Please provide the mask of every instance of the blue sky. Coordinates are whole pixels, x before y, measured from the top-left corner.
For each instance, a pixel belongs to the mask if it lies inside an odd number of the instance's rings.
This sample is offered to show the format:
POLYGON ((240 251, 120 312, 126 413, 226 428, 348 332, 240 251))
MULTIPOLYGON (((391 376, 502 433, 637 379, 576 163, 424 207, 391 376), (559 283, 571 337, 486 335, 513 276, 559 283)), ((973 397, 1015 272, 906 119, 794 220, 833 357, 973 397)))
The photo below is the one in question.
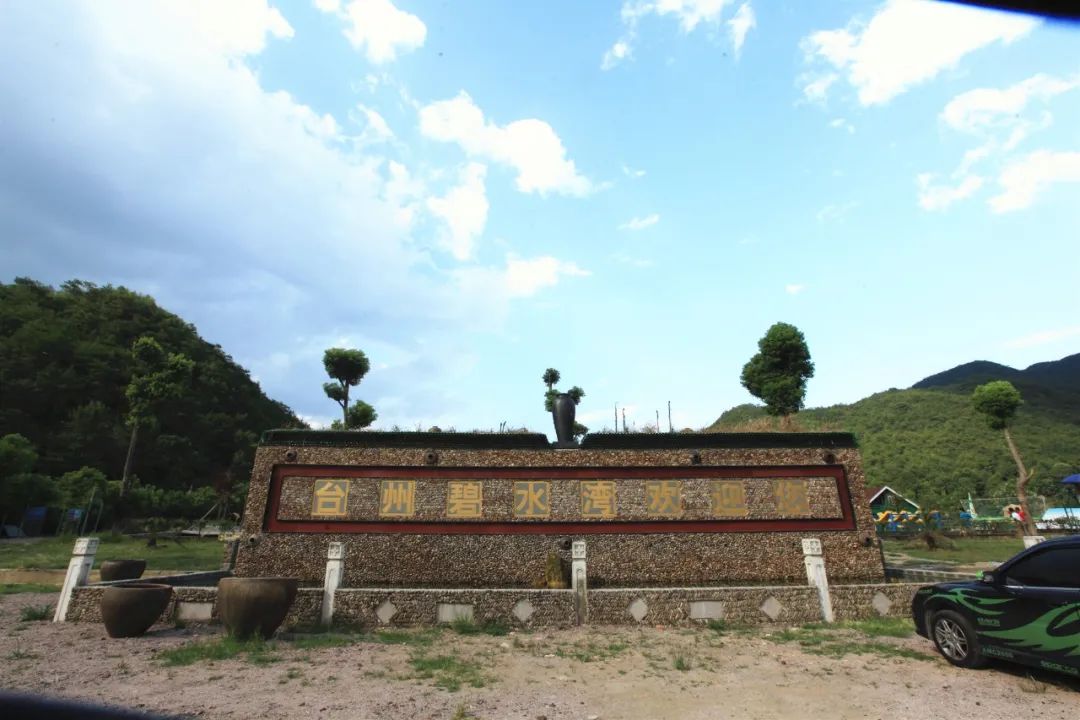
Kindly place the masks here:
POLYGON ((587 392, 578 416, 594 429, 610 423, 617 402, 639 428, 672 403, 676 426, 701 427, 749 397, 738 376, 769 324, 785 320, 803 329, 818 369, 806 399, 810 406, 849 402, 976 358, 1020 366, 1079 352, 1080 185, 1080 27, 917 0, 824 3, 703 0, 526 3, 399 0, 172 2, 16 2, 0 7, 0 133, 0 276, 121 284, 151 294, 250 369, 268 393, 318 425, 334 418, 335 405, 321 395, 323 348, 341 345, 365 349, 374 367, 356 392, 381 413, 377 426, 493 428, 504 422, 550 433, 539 376, 550 365, 587 392))

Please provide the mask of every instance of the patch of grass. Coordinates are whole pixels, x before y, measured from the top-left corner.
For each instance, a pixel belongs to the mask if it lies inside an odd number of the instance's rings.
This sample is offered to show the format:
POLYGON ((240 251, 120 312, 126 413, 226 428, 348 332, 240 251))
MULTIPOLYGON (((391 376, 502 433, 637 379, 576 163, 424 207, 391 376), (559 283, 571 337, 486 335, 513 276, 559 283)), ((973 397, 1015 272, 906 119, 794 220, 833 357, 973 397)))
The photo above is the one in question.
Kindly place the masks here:
POLYGON ((970 537, 970 538, 952 538, 953 547, 934 550, 928 550, 925 542, 919 538, 892 539, 882 538, 884 552, 902 553, 913 557, 938 562, 944 561, 965 564, 981 562, 1001 562, 1008 559, 1024 548, 1022 539, 1013 537, 970 537))
POLYGON ((467 618, 459 618, 450 623, 450 628, 455 632, 462 635, 470 635, 485 634, 495 636, 504 636, 508 634, 509 628, 506 624, 496 621, 487 621, 483 623, 477 623, 471 619, 467 618))
POLYGON ((22 660, 35 659, 39 656, 37 654, 22 648, 16 643, 16 647, 5 657, 9 660, 22 660))
POLYGON ((574 659, 583 662, 603 661, 612 658, 627 649, 628 645, 624 643, 616 642, 605 644, 589 641, 581 643, 577 643, 569 649, 559 648, 554 653, 558 657, 574 659))
POLYGON ((767 635, 766 638, 775 643, 797 643, 805 653, 830 657, 841 657, 852 654, 861 655, 870 654, 882 657, 900 657, 925 660, 934 659, 930 655, 897 645, 867 640, 860 638, 854 639, 838 631, 844 630, 844 626, 814 624, 810 624, 799 628, 790 628, 767 635))
POLYGON ((280 659, 274 654, 275 645, 260 639, 254 639, 243 641, 227 636, 213 640, 190 643, 180 647, 162 651, 157 656, 158 661, 167 667, 186 666, 205 661, 211 662, 231 659, 245 654, 247 661, 256 665, 267 665, 280 659))
POLYGON ((467 711, 464 703, 458 705, 454 713, 451 717, 451 720, 476 720, 478 719, 467 711))
POLYGON ((20 609, 20 620, 25 622, 49 620, 53 614, 53 608, 51 604, 46 604, 39 606, 27 605, 20 609))
POLYGON ((371 639, 375 642, 386 644, 397 644, 424 647, 431 646, 440 635, 440 630, 436 628, 430 628, 419 631, 405 630, 379 630, 371 639))
POLYGON ((673 665, 676 670, 683 671, 689 671, 692 667, 691 661, 681 654, 674 657, 673 665))
POLYGON ((901 638, 910 637, 915 634, 914 624, 910 617, 881 617, 864 620, 839 623, 842 628, 855 630, 870 637, 888 637, 901 638))
POLYGON ((718 619, 714 619, 707 622, 707 628, 712 631, 718 634, 722 634, 727 631, 728 627, 725 621, 718 619))
POLYGON ((435 685, 451 692, 457 692, 464 684, 476 688, 483 687, 488 679, 481 673, 482 667, 477 663, 446 655, 436 656, 429 656, 421 654, 413 657, 410 662, 417 678, 433 680, 435 685))
POLYGON ((4 583, 0 585, 0 595, 18 594, 25 593, 38 593, 57 592, 62 588, 58 585, 38 583, 4 583))
MULTIPOLYGON (((147 547, 145 539, 106 535, 101 536, 95 566, 102 561, 132 558, 146 558, 150 570, 216 570, 221 566, 222 543, 213 538, 194 538, 179 540, 159 539, 156 547, 147 547)), ((63 569, 68 566, 74 543, 74 537, 49 537, 16 543, 0 543, 0 567, 12 569, 63 569)))

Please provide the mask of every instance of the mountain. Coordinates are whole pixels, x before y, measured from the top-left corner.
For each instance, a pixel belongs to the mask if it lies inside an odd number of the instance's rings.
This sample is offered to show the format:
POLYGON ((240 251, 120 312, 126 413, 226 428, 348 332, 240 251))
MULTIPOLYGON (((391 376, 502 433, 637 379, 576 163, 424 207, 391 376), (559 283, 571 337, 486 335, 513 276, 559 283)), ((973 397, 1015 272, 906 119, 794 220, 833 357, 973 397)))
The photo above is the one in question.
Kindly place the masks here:
POLYGON ((140 432, 133 469, 143 484, 165 489, 184 490, 214 485, 221 489, 244 480, 256 440, 265 429, 303 425, 288 407, 267 397, 248 373, 218 346, 203 340, 192 325, 158 306, 152 298, 122 288, 72 281, 56 289, 21 277, 10 284, 0 284, 0 437, 17 432, 29 440, 38 455, 33 472, 53 478, 88 465, 114 480, 121 476, 130 435, 124 421, 128 406, 125 390, 132 374, 131 346, 138 337, 152 335, 168 353, 182 353, 196 363, 189 390, 158 412, 156 426, 140 432))
MULTIPOLYGON (((1000 432, 991 430, 971 406, 970 395, 975 386, 995 379, 1009 380, 1019 389, 1024 399, 1013 428, 1013 435, 1027 465, 1035 468, 1032 490, 1049 498, 1064 498, 1060 478, 1080 471, 1080 354, 1039 364, 1020 370, 985 361, 970 362, 923 379, 908 389, 878 393, 851 404, 806 409, 795 416, 797 430, 847 430, 856 434, 860 445, 869 486, 888 485, 923 504, 949 509, 968 497, 1002 497, 1014 494, 1016 470, 1000 432)), ((747 403, 728 410, 707 430, 720 431, 779 428, 778 420, 767 416, 763 407, 747 403)))

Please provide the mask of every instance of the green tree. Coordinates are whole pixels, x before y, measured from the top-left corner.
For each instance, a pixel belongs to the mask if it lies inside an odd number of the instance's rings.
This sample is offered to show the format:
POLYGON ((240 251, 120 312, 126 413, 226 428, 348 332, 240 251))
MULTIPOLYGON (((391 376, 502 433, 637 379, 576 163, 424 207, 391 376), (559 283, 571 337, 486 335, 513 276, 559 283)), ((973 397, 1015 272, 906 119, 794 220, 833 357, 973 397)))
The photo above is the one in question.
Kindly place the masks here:
POLYGON ((38 454, 29 440, 19 434, 9 434, 0 438, 0 521, 19 518, 26 507, 33 505, 50 504, 57 498, 57 490, 55 481, 47 475, 36 474, 32 471, 38 460, 38 454))
POLYGON ((59 478, 58 487, 61 502, 64 507, 81 507, 85 508, 92 495, 99 500, 104 501, 107 484, 107 479, 104 473, 95 468, 85 466, 80 469, 68 472, 59 478))
POLYGON ((1023 525, 1024 533, 1028 535, 1036 535, 1034 523, 1028 505, 1027 486, 1033 474, 1025 466, 1010 432, 1010 427, 1020 406, 1023 402, 1020 392, 1009 381, 997 380, 976 387, 972 395, 974 409, 984 417, 991 429, 1003 431, 1007 446, 1017 469, 1016 491, 1025 519, 1023 525))
MULTIPOLYGON (((560 392, 553 387, 561 380, 561 374, 556 368, 547 368, 543 374, 542 379, 547 388, 544 397, 544 405, 546 411, 551 412, 554 410, 554 401, 560 392)), ((577 386, 573 386, 567 393, 572 399, 576 405, 580 404, 581 400, 585 395, 584 390, 577 386)))
POLYGON ((140 429, 152 426, 156 419, 156 415, 166 401, 178 399, 190 385, 194 362, 185 356, 177 353, 166 354, 163 348, 153 337, 143 336, 136 340, 132 347, 134 369, 126 390, 128 405, 127 424, 131 431, 121 484, 121 497, 126 495, 131 485, 131 472, 136 445, 140 429))
POLYGON ((804 336, 795 326, 779 321, 769 328, 765 335, 758 342, 759 351, 745 364, 741 376, 741 383, 749 392, 765 402, 767 414, 788 418, 803 407, 807 382, 814 374, 814 368, 804 336))
POLYGON ((370 368, 370 363, 363 351, 357 349, 331 348, 325 351, 323 361, 325 369, 328 375, 334 382, 324 383, 323 388, 327 397, 339 404, 342 410, 342 422, 346 428, 350 426, 349 411, 349 389, 359 384, 370 368))
POLYGON ((376 421, 378 416, 374 408, 369 404, 361 400, 356 400, 350 406, 347 412, 347 424, 344 424, 340 421, 335 420, 331 425, 331 429, 358 430, 363 429, 368 427, 376 421))

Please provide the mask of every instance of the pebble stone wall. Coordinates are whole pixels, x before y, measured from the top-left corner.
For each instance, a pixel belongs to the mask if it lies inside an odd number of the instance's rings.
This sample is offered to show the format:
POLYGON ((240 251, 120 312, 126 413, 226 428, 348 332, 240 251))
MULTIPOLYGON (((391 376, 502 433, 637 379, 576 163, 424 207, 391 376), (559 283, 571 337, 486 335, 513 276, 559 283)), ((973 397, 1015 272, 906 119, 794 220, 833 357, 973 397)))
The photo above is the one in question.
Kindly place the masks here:
MULTIPOLYGON (((625 588, 589 590, 587 625, 634 625, 693 626, 714 618, 731 625, 798 624, 822 620, 816 590, 808 586, 762 586, 758 587, 669 588, 625 588), (702 601, 710 604, 711 617, 691 618, 691 603, 702 601)), ((499 623, 514 627, 568 627, 577 623, 573 591, 504 589, 476 590, 420 589, 342 589, 335 593, 335 623, 368 627, 397 627, 434 625, 438 620, 441 606, 468 607, 471 619, 478 623, 499 623)), ((838 621, 907 616, 919 583, 832 585, 830 589, 835 616, 838 621)), ((301 588, 283 627, 302 628, 314 626, 319 620, 322 592, 319 588, 301 588)), ((85 586, 75 589, 67 620, 77 622, 101 622, 99 603, 104 586, 85 586)), ((174 599, 159 621, 170 622, 177 602, 216 602, 216 588, 176 587, 174 599)))
MULTIPOLYGON (((307 584, 322 584, 328 543, 341 542, 345 547, 344 588, 481 588, 537 588, 543 581, 548 553, 558 553, 568 567, 570 543, 576 536, 559 534, 450 534, 372 533, 368 534, 264 533, 271 474, 277 465, 291 465, 430 468, 428 450, 417 448, 331 447, 263 445, 258 449, 242 525, 235 573, 239 576, 292 576, 307 584)), ((758 532, 618 534, 587 534, 590 588, 805 583, 801 539, 809 535, 821 539, 830 578, 836 582, 881 582, 885 576, 865 496, 865 481, 857 448, 704 448, 696 452, 702 466, 844 465, 857 527, 853 530, 810 532, 758 532)), ((522 468, 537 467, 613 467, 686 466, 689 472, 693 453, 680 449, 527 450, 439 448, 438 467, 522 468)))

